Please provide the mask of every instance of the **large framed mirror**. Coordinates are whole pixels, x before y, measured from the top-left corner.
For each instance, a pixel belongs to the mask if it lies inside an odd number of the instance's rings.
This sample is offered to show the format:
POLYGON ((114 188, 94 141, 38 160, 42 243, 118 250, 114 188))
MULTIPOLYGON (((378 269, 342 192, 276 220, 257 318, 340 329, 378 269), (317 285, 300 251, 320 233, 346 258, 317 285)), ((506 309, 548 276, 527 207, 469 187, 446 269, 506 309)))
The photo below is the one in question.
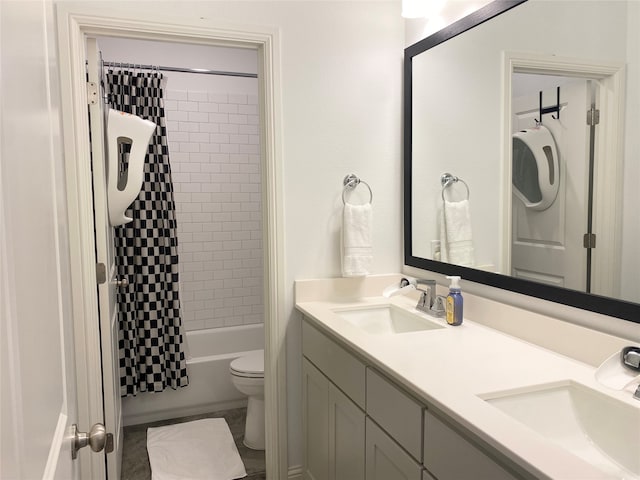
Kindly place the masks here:
POLYGON ((640 204, 640 56, 640 3, 635 0, 498 0, 404 50, 404 264, 448 275, 459 275, 471 281, 631 321, 640 324, 640 218, 636 210, 640 204))

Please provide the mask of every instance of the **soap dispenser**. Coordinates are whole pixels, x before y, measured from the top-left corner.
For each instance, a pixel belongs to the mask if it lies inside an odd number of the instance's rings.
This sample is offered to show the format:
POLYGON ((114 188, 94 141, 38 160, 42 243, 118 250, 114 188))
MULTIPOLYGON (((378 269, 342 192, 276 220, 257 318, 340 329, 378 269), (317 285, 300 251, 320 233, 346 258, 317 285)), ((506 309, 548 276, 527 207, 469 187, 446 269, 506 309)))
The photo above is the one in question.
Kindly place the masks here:
POLYGON ((449 325, 457 326, 463 323, 463 299, 459 283, 461 276, 447 276, 446 278, 451 281, 450 286, 449 293, 446 299, 446 320, 449 325))

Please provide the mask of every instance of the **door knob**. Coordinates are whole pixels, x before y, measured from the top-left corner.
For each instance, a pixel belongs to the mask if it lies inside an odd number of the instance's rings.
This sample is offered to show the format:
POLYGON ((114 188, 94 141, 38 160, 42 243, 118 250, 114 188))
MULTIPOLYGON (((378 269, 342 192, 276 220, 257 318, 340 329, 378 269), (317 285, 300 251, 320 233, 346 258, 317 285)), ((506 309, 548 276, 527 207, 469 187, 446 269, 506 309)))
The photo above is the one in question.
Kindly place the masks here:
POLYGON ((72 424, 72 459, 76 459, 77 457, 78 450, 88 445, 89 445, 92 451, 99 452, 106 448, 108 454, 110 450, 109 445, 113 443, 113 439, 112 435, 107 433, 104 425, 96 422, 92 427, 88 433, 79 432, 76 424, 72 424))

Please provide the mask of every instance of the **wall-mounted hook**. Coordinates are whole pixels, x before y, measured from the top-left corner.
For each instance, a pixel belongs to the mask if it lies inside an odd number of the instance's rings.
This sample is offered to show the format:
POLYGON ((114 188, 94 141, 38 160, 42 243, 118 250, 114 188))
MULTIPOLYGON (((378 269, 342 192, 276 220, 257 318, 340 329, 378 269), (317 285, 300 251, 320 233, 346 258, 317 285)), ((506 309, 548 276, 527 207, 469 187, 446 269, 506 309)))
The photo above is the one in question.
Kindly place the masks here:
POLYGON ((539 92, 539 118, 535 119, 536 126, 542 125, 542 115, 550 113, 556 113, 558 116, 552 115, 552 119, 559 120, 560 118, 560 112, 561 108, 560 101, 560 85, 557 88, 557 96, 556 105, 548 107, 542 107, 543 95, 542 91, 539 92))

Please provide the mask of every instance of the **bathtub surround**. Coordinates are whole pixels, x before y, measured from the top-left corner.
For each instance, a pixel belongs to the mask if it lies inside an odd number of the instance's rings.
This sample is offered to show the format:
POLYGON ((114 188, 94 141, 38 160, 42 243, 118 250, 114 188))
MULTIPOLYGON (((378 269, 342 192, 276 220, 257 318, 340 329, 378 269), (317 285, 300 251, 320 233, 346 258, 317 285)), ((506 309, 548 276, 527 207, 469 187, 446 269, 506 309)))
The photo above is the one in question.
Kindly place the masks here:
POLYGON ((209 90, 192 90, 168 89, 166 102, 168 135, 172 156, 172 167, 176 201, 180 262, 180 281, 184 323, 186 330, 193 330, 261 323, 263 319, 262 178, 260 164, 258 98, 257 93, 226 93, 215 90, 217 82, 212 77, 209 90))
POLYGON ((233 385, 230 373, 230 364, 234 359, 264 347, 264 324, 253 324, 240 326, 191 331, 185 333, 188 353, 187 366, 189 374, 189 387, 176 390, 168 389, 160 394, 146 394, 122 399, 123 422, 125 426, 134 425, 211 412, 243 407, 247 406, 247 397, 238 391, 233 385))
POLYGON ((119 355, 121 396, 134 396, 140 392, 161 392, 168 386, 174 389, 189 385, 183 341, 178 282, 178 259, 175 208, 166 134, 166 123, 163 100, 163 75, 110 69, 105 74, 105 87, 109 104, 113 108, 154 122, 157 126, 149 145, 144 167, 144 178, 140 194, 125 214, 134 221, 115 228, 115 254, 118 277, 128 282, 118 288, 119 355))

